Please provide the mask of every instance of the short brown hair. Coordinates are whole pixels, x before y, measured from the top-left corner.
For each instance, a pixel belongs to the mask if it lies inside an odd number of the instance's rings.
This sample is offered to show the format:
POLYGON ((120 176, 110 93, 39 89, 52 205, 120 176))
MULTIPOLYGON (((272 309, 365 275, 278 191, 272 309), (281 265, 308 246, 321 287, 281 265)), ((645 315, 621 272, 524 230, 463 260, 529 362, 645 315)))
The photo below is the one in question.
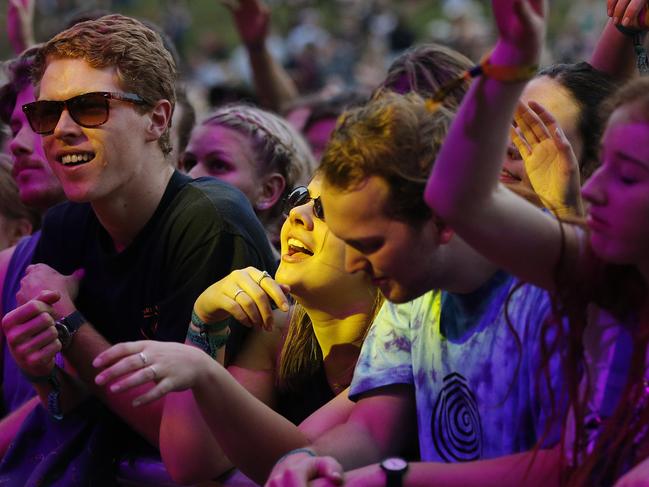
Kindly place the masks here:
POLYGON ((339 119, 321 162, 320 170, 326 182, 336 188, 346 190, 356 187, 372 176, 382 177, 390 186, 390 195, 385 210, 390 216, 417 226, 431 218, 432 214, 422 197, 429 173, 446 134, 451 120, 451 111, 425 100, 415 93, 400 95, 390 92, 385 92, 364 106, 344 113, 339 119))
MULTIPOLYGON (((49 58, 61 58, 84 59, 92 68, 100 69, 115 66, 122 89, 136 94, 143 98, 149 107, 164 99, 169 101, 174 107, 176 99, 175 89, 177 77, 176 66, 171 54, 165 47, 159 34, 135 19, 117 14, 113 14, 98 19, 81 22, 58 34, 49 41, 39 50, 34 63, 33 76, 36 83, 40 82, 47 66, 49 58)), ((172 151, 168 126, 166 131, 159 140, 159 145, 165 155, 172 151)))

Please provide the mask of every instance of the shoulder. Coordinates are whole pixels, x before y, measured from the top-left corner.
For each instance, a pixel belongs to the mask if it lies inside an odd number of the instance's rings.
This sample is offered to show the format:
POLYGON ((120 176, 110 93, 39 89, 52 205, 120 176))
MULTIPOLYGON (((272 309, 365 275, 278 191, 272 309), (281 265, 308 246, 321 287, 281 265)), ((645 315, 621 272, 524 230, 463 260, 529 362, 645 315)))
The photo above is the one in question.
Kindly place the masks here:
POLYGON ((2 300, 7 272, 15 247, 11 247, 0 251, 0 316, 3 305, 2 300))

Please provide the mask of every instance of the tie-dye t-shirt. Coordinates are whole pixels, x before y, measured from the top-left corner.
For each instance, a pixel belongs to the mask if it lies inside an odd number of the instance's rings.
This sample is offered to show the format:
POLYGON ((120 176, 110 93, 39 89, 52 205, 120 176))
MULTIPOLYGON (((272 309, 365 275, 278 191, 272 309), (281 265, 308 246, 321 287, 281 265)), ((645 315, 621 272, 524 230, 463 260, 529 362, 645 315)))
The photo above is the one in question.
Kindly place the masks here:
MULTIPOLYGON (((507 297, 516 280, 503 273, 497 273, 477 291, 467 295, 432 291, 413 301, 402 304, 384 303, 364 343, 350 390, 350 398, 355 400, 364 393, 392 384, 412 384, 415 388, 421 460, 431 461, 458 462, 492 458, 531 449, 541 437, 546 447, 559 441, 558 427, 545 432, 546 418, 552 417, 551 404, 543 376, 538 375, 540 364, 540 327, 551 311, 549 298, 544 291, 527 284, 516 290, 508 302, 507 297), (505 318, 505 307, 522 344, 519 350, 516 339, 505 318)), ((551 364, 551 377, 558 382, 558 365, 555 359, 551 364)))

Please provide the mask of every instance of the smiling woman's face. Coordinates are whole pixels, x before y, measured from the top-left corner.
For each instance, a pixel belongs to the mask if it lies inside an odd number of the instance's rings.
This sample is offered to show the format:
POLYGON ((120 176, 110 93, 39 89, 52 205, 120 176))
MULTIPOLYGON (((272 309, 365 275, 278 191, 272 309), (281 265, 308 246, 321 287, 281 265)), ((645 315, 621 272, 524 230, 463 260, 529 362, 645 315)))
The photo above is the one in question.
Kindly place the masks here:
MULTIPOLYGON (((309 199, 306 203, 291 209, 281 231, 281 260, 276 275, 276 281, 290 285, 292 295, 307 301, 314 299, 323 304, 332 299, 340 303, 360 294, 368 296, 374 291, 366 276, 359 274, 350 274, 345 271, 345 247, 343 242, 331 233, 326 222, 316 217, 313 211, 313 200, 309 199)), ((312 199, 320 196, 321 184, 320 178, 316 178, 307 186, 312 199)))
POLYGON ((188 174, 194 178, 205 176, 215 177, 236 187, 242 191, 254 206, 260 192, 260 180, 257 173, 257 166, 258 162, 249 137, 233 129, 218 124, 202 124, 194 129, 185 152, 182 157, 184 167, 191 167, 188 174))

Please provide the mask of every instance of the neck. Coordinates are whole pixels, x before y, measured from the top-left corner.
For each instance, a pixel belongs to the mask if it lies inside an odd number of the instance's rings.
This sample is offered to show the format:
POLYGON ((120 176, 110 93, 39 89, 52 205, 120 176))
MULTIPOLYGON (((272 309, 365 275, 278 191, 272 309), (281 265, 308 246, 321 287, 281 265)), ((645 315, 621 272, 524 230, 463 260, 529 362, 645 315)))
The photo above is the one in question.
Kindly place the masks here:
POLYGON ((371 317, 369 312, 352 312, 343 316, 333 316, 321 311, 312 312, 311 310, 306 310, 312 322, 313 328, 324 358, 327 359, 331 353, 333 348, 337 346, 350 344, 356 347, 360 347, 366 331, 369 326, 371 321, 371 317))
POLYGON ((455 235, 452 242, 447 243, 447 253, 443 258, 446 262, 454 264, 448 267, 448 272, 442 285, 430 287, 432 289, 436 287, 454 293, 463 294, 467 294, 476 290, 491 278, 499 269, 499 268, 474 250, 456 235, 455 235))
POLYGON ((169 165, 165 164, 162 168, 141 174, 127 183, 124 187, 120 188, 119 194, 112 194, 103 199, 91 202, 92 207, 99 221, 111 237, 117 251, 121 251, 130 244, 152 216, 159 204, 169 181, 173 173, 173 168, 169 165))
POLYGON ((354 312, 341 316, 333 316, 320 312, 313 313, 309 312, 317 340, 322 352, 325 372, 329 385, 334 393, 338 394, 350 384, 363 340, 372 318, 369 311, 365 312, 354 312))

